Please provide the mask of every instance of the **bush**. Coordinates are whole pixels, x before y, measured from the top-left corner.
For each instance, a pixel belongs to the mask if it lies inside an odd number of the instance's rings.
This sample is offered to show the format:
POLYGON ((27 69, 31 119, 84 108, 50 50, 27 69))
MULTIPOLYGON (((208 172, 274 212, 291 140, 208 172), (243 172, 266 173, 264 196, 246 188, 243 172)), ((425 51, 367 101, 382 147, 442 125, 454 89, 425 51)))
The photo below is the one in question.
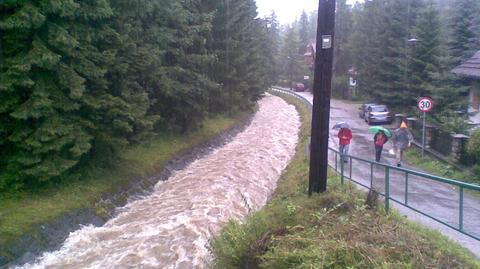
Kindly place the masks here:
POLYGON ((474 131, 470 139, 469 140, 467 147, 467 152, 471 155, 477 160, 480 160, 480 129, 478 129, 474 131))
POLYGON ((439 120, 441 124, 444 131, 460 134, 467 134, 470 127, 466 122, 466 118, 460 115, 442 115, 439 120))

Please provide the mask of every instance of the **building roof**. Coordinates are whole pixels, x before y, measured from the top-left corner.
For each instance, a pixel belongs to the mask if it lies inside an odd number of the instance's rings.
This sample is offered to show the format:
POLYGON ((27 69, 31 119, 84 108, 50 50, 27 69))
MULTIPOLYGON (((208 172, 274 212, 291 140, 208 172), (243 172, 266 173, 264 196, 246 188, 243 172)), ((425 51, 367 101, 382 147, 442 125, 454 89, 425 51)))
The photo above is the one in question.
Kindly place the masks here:
POLYGON ((474 56, 463 63, 452 70, 452 73, 454 73, 461 76, 467 77, 476 78, 480 79, 480 51, 478 51, 474 56))

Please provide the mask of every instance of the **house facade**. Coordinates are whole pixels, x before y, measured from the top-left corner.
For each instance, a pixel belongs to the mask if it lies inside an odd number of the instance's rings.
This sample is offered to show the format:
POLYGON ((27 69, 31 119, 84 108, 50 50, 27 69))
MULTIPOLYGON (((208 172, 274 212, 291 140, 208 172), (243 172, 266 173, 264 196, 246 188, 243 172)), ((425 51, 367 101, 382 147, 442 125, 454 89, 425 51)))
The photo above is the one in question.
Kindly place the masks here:
POLYGON ((467 78, 471 81, 471 85, 469 93, 469 119, 472 124, 476 125, 480 125, 480 50, 474 56, 452 70, 452 73, 456 74, 463 77, 467 78))
POLYGON ((304 54, 304 60, 308 67, 312 70, 314 69, 315 60, 316 50, 316 42, 309 42, 309 43, 306 47, 306 51, 304 54))

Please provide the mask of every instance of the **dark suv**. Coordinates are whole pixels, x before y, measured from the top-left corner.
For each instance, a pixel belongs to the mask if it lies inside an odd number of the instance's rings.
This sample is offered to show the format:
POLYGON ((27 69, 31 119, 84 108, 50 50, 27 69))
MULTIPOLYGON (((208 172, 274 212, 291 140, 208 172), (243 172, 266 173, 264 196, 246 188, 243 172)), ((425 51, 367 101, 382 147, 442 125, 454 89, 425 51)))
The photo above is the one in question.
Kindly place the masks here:
POLYGON ((386 105, 372 105, 367 108, 364 118, 366 123, 367 122, 370 126, 372 123, 384 123, 391 124, 393 120, 393 118, 390 111, 386 105))

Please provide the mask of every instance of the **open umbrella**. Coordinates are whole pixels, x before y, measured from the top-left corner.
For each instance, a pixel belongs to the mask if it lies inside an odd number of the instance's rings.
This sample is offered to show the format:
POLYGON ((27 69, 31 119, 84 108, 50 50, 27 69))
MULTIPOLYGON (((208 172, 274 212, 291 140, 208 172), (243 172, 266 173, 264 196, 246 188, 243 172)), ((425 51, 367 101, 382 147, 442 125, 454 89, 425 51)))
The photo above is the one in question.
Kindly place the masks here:
POLYGON ((380 126, 373 126, 369 128, 368 131, 372 133, 377 133, 379 131, 383 131, 387 137, 392 137, 392 132, 384 127, 380 126))
POLYGON ((350 129, 350 127, 348 123, 344 122, 339 122, 337 123, 331 128, 334 129, 346 128, 350 129))

